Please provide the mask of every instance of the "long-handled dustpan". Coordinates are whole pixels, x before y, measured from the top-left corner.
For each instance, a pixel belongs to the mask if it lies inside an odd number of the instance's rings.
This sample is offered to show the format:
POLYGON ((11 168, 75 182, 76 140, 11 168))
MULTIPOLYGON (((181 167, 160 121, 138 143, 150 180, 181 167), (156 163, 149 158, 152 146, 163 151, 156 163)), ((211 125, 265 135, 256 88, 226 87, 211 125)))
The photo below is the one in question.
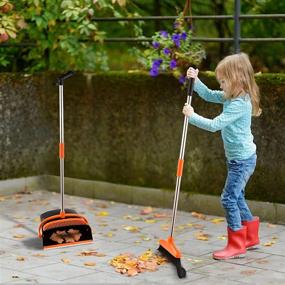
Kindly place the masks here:
MULTIPOLYGON (((181 253, 174 243, 173 235, 176 216, 179 198, 181 180, 182 176, 183 169, 184 159, 185 148, 187 135, 188 125, 188 118, 186 115, 184 118, 184 123, 181 142, 180 153, 178 161, 177 172, 176 186, 175 191, 173 209, 172 218, 171 231, 170 236, 165 240, 160 240, 159 243, 160 245, 158 249, 159 251, 168 257, 168 258, 176 267, 179 278, 183 278, 186 277, 186 270, 182 267, 181 262, 181 253)), ((194 83, 194 79, 190 78, 188 83, 187 94, 187 104, 191 105, 194 83)))
POLYGON ((70 71, 59 77, 57 82, 59 87, 59 109, 60 127, 59 125, 60 133, 59 153, 60 165, 60 182, 61 204, 61 208, 49 211, 46 212, 40 215, 41 222, 38 229, 38 234, 39 238, 42 238, 43 244, 43 248, 46 249, 90 243, 93 241, 91 229, 86 218, 75 211, 71 209, 65 209, 64 206, 64 137, 63 94, 63 81, 74 75, 74 72, 70 71))

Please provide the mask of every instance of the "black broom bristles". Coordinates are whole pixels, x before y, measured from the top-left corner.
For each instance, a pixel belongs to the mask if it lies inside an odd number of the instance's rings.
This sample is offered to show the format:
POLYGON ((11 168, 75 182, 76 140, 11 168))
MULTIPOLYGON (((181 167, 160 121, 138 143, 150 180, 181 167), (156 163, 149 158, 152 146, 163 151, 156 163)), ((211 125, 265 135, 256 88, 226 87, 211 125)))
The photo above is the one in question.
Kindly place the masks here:
POLYGON ((173 264, 174 264, 177 270, 178 277, 181 278, 185 278, 186 276, 186 270, 182 267, 181 263, 181 259, 179 258, 174 257, 173 255, 168 252, 165 248, 160 245, 158 249, 162 254, 166 256, 169 261, 173 264))

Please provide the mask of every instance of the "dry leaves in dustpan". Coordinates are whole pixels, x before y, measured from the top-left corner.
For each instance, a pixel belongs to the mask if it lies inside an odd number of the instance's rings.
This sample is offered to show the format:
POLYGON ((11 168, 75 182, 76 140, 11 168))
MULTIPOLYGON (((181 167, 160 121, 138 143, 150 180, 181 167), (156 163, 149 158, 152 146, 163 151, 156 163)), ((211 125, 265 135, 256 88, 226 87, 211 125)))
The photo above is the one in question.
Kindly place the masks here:
POLYGON ((66 243, 75 242, 79 241, 81 236, 81 233, 78 231, 80 230, 70 229, 67 231, 60 231, 58 230, 50 236, 50 238, 51 240, 56 242, 60 244, 64 242, 66 243))
POLYGON ((150 250, 150 249, 146 251, 141 255, 137 257, 133 254, 127 253, 121 254, 113 258, 110 262, 111 265, 116 268, 115 271, 128 276, 134 276, 142 272, 149 271, 156 271, 159 265, 161 265, 167 262, 166 258, 160 256, 155 254, 150 250))

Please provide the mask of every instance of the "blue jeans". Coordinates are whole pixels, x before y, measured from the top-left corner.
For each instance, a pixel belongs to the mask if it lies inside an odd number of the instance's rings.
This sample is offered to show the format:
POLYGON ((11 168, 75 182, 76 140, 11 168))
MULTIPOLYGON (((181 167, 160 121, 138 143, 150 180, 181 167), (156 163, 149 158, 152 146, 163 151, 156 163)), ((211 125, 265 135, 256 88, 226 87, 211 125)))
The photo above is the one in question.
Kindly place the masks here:
POLYGON ((227 177, 223 191, 221 197, 221 203, 226 213, 226 217, 229 228, 234 231, 241 229, 241 221, 249 221, 253 219, 251 212, 249 209, 245 199, 245 188, 248 181, 250 177, 253 173, 255 169, 257 156, 256 157, 256 153, 247 159, 243 160, 227 160, 227 168, 228 172, 227 177))

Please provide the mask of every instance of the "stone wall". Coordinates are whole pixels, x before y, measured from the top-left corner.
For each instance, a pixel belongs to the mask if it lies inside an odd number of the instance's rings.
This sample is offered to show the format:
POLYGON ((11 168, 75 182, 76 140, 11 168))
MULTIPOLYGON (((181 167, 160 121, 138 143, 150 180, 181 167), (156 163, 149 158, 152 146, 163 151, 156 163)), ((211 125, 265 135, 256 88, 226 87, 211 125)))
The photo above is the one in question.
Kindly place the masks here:
MULTIPOLYGON (((179 154, 183 117, 181 111, 186 99, 185 93, 175 79, 167 75, 162 75, 154 79, 143 73, 110 72, 98 74, 78 74, 73 78, 66 81, 64 87, 65 134, 65 175, 69 177, 167 189, 174 189, 177 160, 179 154)), ((59 137, 58 120, 58 88, 55 84, 56 74, 45 73, 36 75, 14 74, 2 74, 0 76, 0 103, 1 113, 0 124, 1 144, 0 179, 5 179, 45 174, 59 175, 58 146, 59 137)), ((258 149, 258 162, 256 171, 248 186, 247 199, 285 203, 285 147, 283 143, 285 139, 284 127, 285 119, 285 76, 278 74, 257 75, 257 81, 261 89, 262 117, 254 118, 252 127, 258 149)), ((206 194, 219 195, 223 187, 226 173, 223 147, 220 133, 211 133, 189 126, 182 183, 182 190, 206 194)), ((196 112, 212 119, 222 110, 220 105, 204 102, 194 94, 193 103, 196 112)), ((219 88, 212 74, 204 73, 200 78, 211 88, 219 88)))

